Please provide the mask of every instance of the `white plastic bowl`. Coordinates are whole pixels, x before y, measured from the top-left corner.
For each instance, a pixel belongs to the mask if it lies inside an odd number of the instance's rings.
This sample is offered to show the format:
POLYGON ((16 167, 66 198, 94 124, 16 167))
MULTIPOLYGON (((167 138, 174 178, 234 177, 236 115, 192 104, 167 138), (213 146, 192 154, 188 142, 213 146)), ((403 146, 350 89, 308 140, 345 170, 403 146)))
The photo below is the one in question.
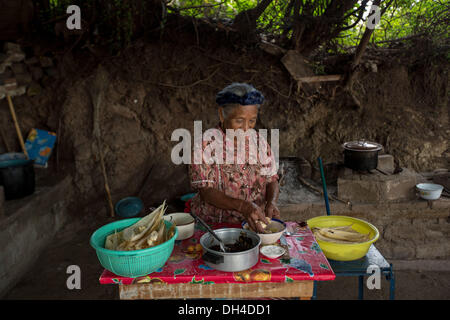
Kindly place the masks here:
MULTIPOLYGON (((261 245, 267 245, 276 243, 280 238, 285 231, 286 229, 286 225, 283 221, 276 219, 273 218, 269 226, 273 226, 273 227, 277 228, 278 232, 265 234, 257 233, 261 240, 261 245)), ((243 222, 242 227, 244 229, 250 229, 247 222, 243 222)))
POLYGON ((274 259, 278 258, 284 254, 285 253, 285 249, 279 246, 275 245, 265 245, 267 246, 263 246, 260 248, 260 252, 267 257, 274 259))
POLYGON ((429 183, 421 183, 416 185, 416 187, 418 191, 421 198, 428 200, 436 200, 440 198, 442 192, 444 187, 442 185, 429 183))
POLYGON ((189 214, 187 213, 180 212, 176 213, 173 213, 165 215, 164 215, 163 219, 171 222, 175 222, 176 226, 178 230, 178 236, 175 240, 184 240, 189 238, 193 236, 194 232, 195 222, 194 218, 189 214))

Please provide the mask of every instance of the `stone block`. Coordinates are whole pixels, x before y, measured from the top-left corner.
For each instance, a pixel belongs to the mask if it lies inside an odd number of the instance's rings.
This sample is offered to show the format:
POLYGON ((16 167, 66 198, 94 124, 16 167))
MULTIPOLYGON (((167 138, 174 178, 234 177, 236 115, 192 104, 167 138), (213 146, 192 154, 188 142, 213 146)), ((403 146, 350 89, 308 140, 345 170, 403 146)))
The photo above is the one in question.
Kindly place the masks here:
POLYGON ((338 177, 342 177, 343 178, 351 176, 353 174, 353 170, 344 166, 342 166, 339 168, 338 177))
POLYGON ((6 81, 4 80, 10 79, 14 77, 14 74, 11 68, 6 68, 6 70, 2 73, 0 73, 0 85, 1 85, 6 81))
POLYGON ((6 42, 4 45, 4 51, 6 52, 10 51, 11 52, 17 52, 21 53, 22 51, 20 45, 10 42, 6 42))
POLYGON ((409 223, 402 223, 396 222, 398 223, 393 223, 386 225, 383 234, 383 238, 388 241, 398 242, 402 240, 410 240, 414 238, 423 238, 425 229, 421 227, 415 226, 409 223))
POLYGON ((378 155, 378 164, 377 169, 382 171, 386 173, 393 174, 393 173, 395 169, 394 157, 391 155, 388 154, 378 155))
POLYGON ((338 198, 349 201, 354 202, 379 202, 381 198, 380 193, 379 185, 370 181, 366 181, 353 179, 348 179, 338 178, 337 182, 338 198))
POLYGON ((384 175, 380 173, 364 174, 359 174, 354 172, 350 175, 344 176, 341 174, 337 182, 338 197, 344 200, 348 200, 354 202, 371 202, 380 203, 392 201, 411 199, 415 199, 415 192, 414 188, 416 184, 416 173, 405 168, 402 172, 394 175, 384 175))
POLYGON ((391 201, 407 199, 414 199, 415 195, 416 175, 412 174, 408 171, 402 171, 402 173, 393 176, 398 178, 384 181, 383 192, 381 196, 383 200, 391 201))
POLYGON ((35 56, 34 56, 30 58, 25 60, 24 62, 29 66, 36 65, 40 63, 39 59, 35 56))
POLYGON ((42 56, 40 58, 40 63, 42 68, 48 68, 53 66, 53 62, 51 58, 50 57, 42 56))
POLYGON ((49 77, 57 77, 58 75, 58 70, 55 68, 47 68, 46 67, 45 72, 49 77))
POLYGON ((447 241, 442 241, 438 243, 431 243, 419 245, 417 245, 416 250, 416 258, 421 259, 440 259, 449 258, 450 256, 450 243, 447 241))
POLYGON ((22 74, 27 72, 27 69, 25 64, 23 63, 13 63, 11 66, 11 70, 12 70, 14 74, 22 74))
POLYGON ((22 85, 24 86, 19 86, 13 89, 11 89, 7 91, 8 93, 11 97, 18 96, 22 95, 26 93, 26 86, 22 85))
POLYGON ((33 79, 32 78, 31 74, 27 73, 22 73, 24 74, 16 74, 15 76, 16 80, 19 85, 23 84, 27 84, 31 83, 33 79))
POLYGON ((27 95, 31 97, 31 96, 35 96, 40 94, 42 91, 42 87, 37 82, 33 82, 28 86, 27 91, 27 95))
POLYGON ((30 70, 32 77, 35 81, 39 81, 44 75, 43 69, 38 66, 32 66, 31 65, 30 70))
POLYGON ((396 244, 392 246, 392 250, 391 252, 392 258, 397 259, 414 259, 416 255, 416 251, 414 245, 400 245, 396 244))
POLYGON ((4 73, 7 69, 7 68, 11 66, 12 62, 6 60, 0 63, 0 74, 4 73))
POLYGON ((7 55, 8 56, 4 62, 19 62, 24 60, 25 58, 25 54, 21 52, 8 52, 7 55))

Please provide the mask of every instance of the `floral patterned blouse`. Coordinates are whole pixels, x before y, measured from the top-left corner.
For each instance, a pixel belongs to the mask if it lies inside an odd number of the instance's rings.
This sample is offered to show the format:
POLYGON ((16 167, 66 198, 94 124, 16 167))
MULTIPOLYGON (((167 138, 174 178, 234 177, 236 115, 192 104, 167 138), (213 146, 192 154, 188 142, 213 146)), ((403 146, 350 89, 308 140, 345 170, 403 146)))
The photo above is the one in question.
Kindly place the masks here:
MULTIPOLYGON (((203 151, 201 164, 191 164, 189 167, 189 174, 191 186, 194 190, 198 190, 202 188, 210 187, 224 192, 227 196, 253 202, 259 206, 264 208, 266 201, 266 185, 278 179, 276 163, 270 147, 265 138, 257 133, 250 137, 260 148, 261 152, 267 152, 267 158, 262 162, 257 152, 252 152, 249 156, 249 142, 245 146, 245 154, 237 152, 237 147, 233 139, 228 139, 226 135, 219 127, 215 128, 223 135, 223 163, 216 161, 209 165, 205 157, 205 152, 212 141, 202 141, 202 148, 203 151), (234 148, 234 160, 231 165, 226 157, 226 148, 234 148)), ((237 211, 220 209, 202 200, 198 192, 190 204, 192 212, 208 223, 241 223, 244 219, 243 215, 237 211)), ((210 153, 214 156, 214 152, 210 153)))

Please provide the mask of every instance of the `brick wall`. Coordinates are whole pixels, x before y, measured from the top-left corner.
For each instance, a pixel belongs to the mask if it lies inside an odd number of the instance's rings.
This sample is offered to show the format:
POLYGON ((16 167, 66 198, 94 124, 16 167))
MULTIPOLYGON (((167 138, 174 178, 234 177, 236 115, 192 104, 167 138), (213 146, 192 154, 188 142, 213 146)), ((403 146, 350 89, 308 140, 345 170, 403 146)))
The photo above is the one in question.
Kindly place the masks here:
MULTIPOLYGON (((450 199, 442 198, 432 202, 431 207, 428 201, 419 199, 398 203, 364 204, 353 204, 351 208, 343 203, 330 203, 331 214, 349 216, 361 219, 369 222, 377 227, 380 233, 380 239, 374 244, 386 258, 403 260, 424 259, 450 259, 450 213, 450 199)), ((286 205, 280 208, 282 219, 287 220, 307 221, 307 219, 326 214, 325 206, 323 202, 286 205)))

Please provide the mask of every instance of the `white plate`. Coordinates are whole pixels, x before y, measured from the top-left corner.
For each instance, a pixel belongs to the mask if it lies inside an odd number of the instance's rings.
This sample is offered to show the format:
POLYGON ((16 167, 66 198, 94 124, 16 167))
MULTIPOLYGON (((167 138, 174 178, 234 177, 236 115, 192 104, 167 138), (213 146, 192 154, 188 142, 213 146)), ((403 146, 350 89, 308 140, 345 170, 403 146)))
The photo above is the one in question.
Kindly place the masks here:
POLYGON ((285 253, 285 249, 279 246, 273 245, 269 245, 267 246, 263 246, 260 248, 260 252, 264 255, 272 259, 275 259, 281 256, 285 253))

